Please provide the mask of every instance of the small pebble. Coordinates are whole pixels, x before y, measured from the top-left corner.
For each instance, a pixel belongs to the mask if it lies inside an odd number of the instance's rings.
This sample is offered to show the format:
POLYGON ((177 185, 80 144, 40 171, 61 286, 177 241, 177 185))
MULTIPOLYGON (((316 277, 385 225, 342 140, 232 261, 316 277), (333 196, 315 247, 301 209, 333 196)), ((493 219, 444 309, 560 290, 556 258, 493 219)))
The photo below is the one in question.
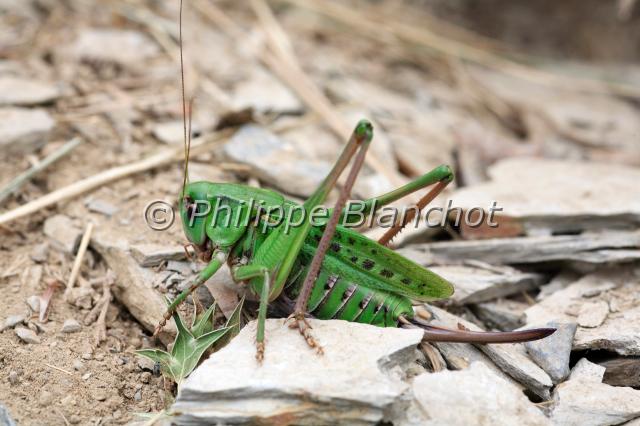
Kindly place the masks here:
POLYGON ((4 325, 2 329, 13 328, 17 325, 24 322, 26 316, 22 315, 11 315, 5 319, 4 325))
POLYGON ((92 358, 92 354, 88 352, 86 352, 82 354, 81 357, 83 360, 91 360, 92 358))
POLYGON ((96 390, 93 394, 93 398, 98 401, 104 401, 107 399, 107 395, 105 391, 101 390, 96 390))
POLYGON ((39 405, 43 407, 46 407, 51 405, 53 401, 53 395, 49 392, 45 390, 43 390, 40 394, 38 400, 39 405))
POLYGON ((135 401, 140 401, 142 399, 141 390, 139 390, 135 393, 134 398, 135 401))
POLYGON ((113 419, 116 420, 122 417, 122 412, 120 410, 116 410, 112 415, 113 419))
POLYGON ((32 260, 38 263, 43 263, 48 260, 49 246, 46 242, 35 246, 33 250, 30 255, 32 260))
POLYGON ((77 320, 76 320, 72 318, 65 320, 61 329, 62 333, 74 333, 80 331, 82 328, 80 324, 77 320))
POLYGON ((15 332, 16 334, 20 339, 26 343, 37 344, 41 342, 40 338, 37 336, 35 332, 27 328, 23 327, 16 327, 15 332))
POLYGON ((29 297, 28 296, 27 301, 26 301, 28 305, 32 312, 37 313, 40 311, 40 305, 41 299, 39 296, 33 295, 29 297))
POLYGON ((11 371, 9 374, 8 379, 11 385, 16 385, 19 381, 18 373, 15 371, 11 371))
POLYGON ((138 360, 138 366, 141 370, 146 371, 154 371, 155 366, 155 362, 147 358, 143 357, 139 357, 138 360))
POLYGON ((100 353, 97 353, 94 357, 95 360, 100 361, 104 360, 104 354, 100 353))
POLYGON ((87 380, 91 377, 92 373, 88 372, 89 373, 85 373, 82 377, 83 380, 87 380))
POLYGON ((68 420, 70 424, 78 424, 81 422, 81 418, 77 415, 71 415, 68 420))
POLYGON ((151 377, 152 376, 150 372, 145 371, 140 375, 140 379, 142 383, 146 383, 147 385, 150 381, 151 377))
POLYGON ((83 371, 85 366, 84 365, 80 360, 74 360, 73 364, 73 368, 77 371, 83 371))

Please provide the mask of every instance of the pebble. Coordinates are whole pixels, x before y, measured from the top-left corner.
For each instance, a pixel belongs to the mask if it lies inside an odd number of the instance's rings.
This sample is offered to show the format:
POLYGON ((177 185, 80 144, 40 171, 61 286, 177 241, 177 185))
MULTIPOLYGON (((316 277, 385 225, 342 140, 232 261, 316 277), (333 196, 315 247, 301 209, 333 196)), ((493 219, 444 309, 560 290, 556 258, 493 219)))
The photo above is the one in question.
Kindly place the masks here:
POLYGON ((570 371, 569 366, 571 352, 573 341, 577 328, 577 323, 563 323, 551 322, 544 325, 548 327, 556 328, 556 332, 547 338, 535 341, 525 343, 524 345, 529 355, 533 360, 538 365, 549 374, 554 384, 561 382, 568 376, 570 371))
POLYGON ((107 395, 106 391, 99 389, 93 393, 93 398, 98 401, 104 401, 107 399, 107 395))
POLYGON ((17 325, 23 323, 25 320, 25 315, 11 315, 6 318, 3 326, 1 331, 5 329, 12 328, 13 328, 17 325))
POLYGON ((68 216, 58 214, 47 218, 44 223, 43 230, 44 234, 51 239, 55 246, 60 249, 69 254, 73 254, 80 241, 82 234, 82 230, 78 228, 68 216))
POLYGON ((0 108, 0 158, 7 158, 13 156, 22 156, 30 153, 40 148, 46 143, 49 132, 53 129, 55 122, 51 116, 44 110, 37 109, 17 108, 0 108))
POLYGON ((112 204, 100 199, 94 199, 87 203, 87 207, 90 211, 102 214, 109 217, 116 213, 120 209, 112 204))
POLYGON ((87 61, 94 62, 104 62, 115 63, 124 66, 135 67, 143 62, 140 62, 155 56, 159 51, 158 46, 151 41, 144 33, 132 30, 98 29, 92 28, 88 28, 79 33, 78 37, 71 47, 71 51, 73 55, 87 61))
POLYGON ((92 358, 92 354, 88 352, 86 352, 82 354, 81 357, 83 360, 91 360, 92 358))
POLYGON ((41 299, 40 297, 36 295, 32 295, 27 298, 26 302, 32 312, 37 313, 40 311, 40 305, 41 299))
POLYGON ((141 390, 139 390, 135 393, 134 398, 135 401, 140 401, 142 398, 141 390))
POLYGON ((60 91, 55 85, 50 83, 36 80, 9 76, 0 77, 0 105, 6 105, 10 104, 23 106, 34 105, 50 102, 59 96, 60 91))
POLYGON ((78 424, 81 422, 81 418, 77 415, 73 414, 75 415, 71 415, 68 420, 70 424, 78 424))
POLYGON ((47 407, 51 405, 54 399, 53 394, 48 391, 44 390, 40 392, 38 399, 38 401, 39 405, 43 407, 47 407))
POLYGON ((40 338, 37 336, 35 332, 27 328, 23 327, 17 327, 15 330, 16 335, 23 341, 26 343, 37 344, 41 342, 40 338))
POLYGON ((19 381, 19 377, 17 372, 15 371, 11 371, 9 374, 8 379, 11 385, 16 385, 19 381))
POLYGON ((49 252, 49 247, 48 243, 44 242, 35 246, 32 251, 30 257, 33 261, 39 263, 43 263, 47 261, 49 252))
POLYGON ((73 364, 73 368, 77 371, 83 371, 85 367, 83 363, 79 360, 74 360, 73 364))
POLYGON ((87 380, 92 376, 92 373, 88 373, 90 372, 86 373, 82 376, 82 379, 86 381, 87 380))
POLYGON ((66 333, 72 333, 79 332, 82 328, 82 327, 78 321, 72 318, 70 318, 65 320, 61 329, 61 332, 66 333))
POLYGON ((150 371, 150 372, 154 371, 156 363, 153 361, 147 358, 143 357, 138 357, 138 366, 141 370, 146 371, 150 371))

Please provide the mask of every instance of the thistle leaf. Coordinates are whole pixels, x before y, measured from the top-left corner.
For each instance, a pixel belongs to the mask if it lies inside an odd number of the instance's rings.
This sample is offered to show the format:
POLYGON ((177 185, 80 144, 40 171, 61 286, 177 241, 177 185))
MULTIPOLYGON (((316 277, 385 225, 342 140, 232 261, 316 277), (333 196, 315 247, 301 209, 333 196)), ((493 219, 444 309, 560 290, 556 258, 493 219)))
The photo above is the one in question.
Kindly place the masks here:
POLYGON ((192 335, 197 338, 209 332, 213 331, 213 322, 212 318, 216 308, 216 304, 214 302, 206 311, 202 313, 198 316, 194 316, 194 319, 191 328, 192 335))

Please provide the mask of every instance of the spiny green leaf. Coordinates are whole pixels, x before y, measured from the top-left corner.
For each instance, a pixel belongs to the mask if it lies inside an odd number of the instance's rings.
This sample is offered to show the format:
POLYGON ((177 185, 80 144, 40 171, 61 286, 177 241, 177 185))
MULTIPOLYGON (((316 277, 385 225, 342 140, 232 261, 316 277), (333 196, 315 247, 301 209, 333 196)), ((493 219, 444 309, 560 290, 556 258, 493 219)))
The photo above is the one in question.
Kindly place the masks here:
POLYGON ((226 323, 225 326, 232 329, 220 339, 216 342, 215 347, 216 350, 220 348, 225 346, 232 338, 239 334, 241 327, 241 315, 244 302, 244 296, 236 306, 233 311, 226 323))
POLYGON ((193 336, 197 338, 209 332, 213 331, 213 322, 212 318, 216 308, 215 301, 206 311, 199 315, 194 317, 191 329, 193 336))

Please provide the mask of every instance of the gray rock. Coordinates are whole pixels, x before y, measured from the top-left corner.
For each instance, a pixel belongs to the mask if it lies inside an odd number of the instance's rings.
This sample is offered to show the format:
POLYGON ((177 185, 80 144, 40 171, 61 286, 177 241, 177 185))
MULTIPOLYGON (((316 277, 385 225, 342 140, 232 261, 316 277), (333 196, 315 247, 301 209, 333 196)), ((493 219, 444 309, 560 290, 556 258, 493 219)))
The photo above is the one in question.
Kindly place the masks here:
MULTIPOLYGON (((523 346, 519 344, 499 344, 497 345, 477 345, 477 347, 501 369, 507 374, 540 397, 546 400, 550 395, 549 391, 553 384, 549 375, 531 360, 527 355, 523 346)), ((424 305, 427 310, 431 313, 433 317, 430 324, 456 329, 460 323, 469 330, 482 331, 479 327, 474 324, 434 306, 424 305)))
POLYGON ((37 109, 11 108, 0 108, 0 157, 5 159, 14 156, 21 156, 30 153, 43 146, 47 141, 48 136, 55 124, 53 118, 44 110, 37 109))
POLYGON ((12 419, 8 410, 4 405, 0 403, 0 425, 3 426, 16 426, 16 422, 12 419))
POLYGON ((32 295, 27 298, 27 304, 31 310, 32 312, 37 313, 40 311, 41 299, 40 297, 36 295, 32 295))
POLYGON ((16 385, 19 381, 19 376, 17 372, 13 370, 9 373, 8 379, 11 385, 16 385))
POLYGON ((50 217, 45 220, 43 231, 45 235, 49 237, 57 248, 69 254, 73 254, 76 250, 82 236, 82 230, 78 228, 68 216, 58 214, 50 217))
POLYGON ((321 182, 332 167, 328 162, 309 157, 299 150, 297 145, 286 142, 274 134, 263 128, 255 125, 245 125, 239 129, 229 141, 223 147, 224 154, 230 160, 250 165, 259 178, 293 195, 306 196, 310 195, 321 182))
POLYGON ((123 66, 134 68, 140 67, 144 60, 148 59, 159 53, 158 46, 154 43, 143 33, 131 30, 99 29, 88 28, 82 31, 70 48, 70 53, 77 58, 91 62, 101 62, 114 63, 123 66))
POLYGON ((15 328, 15 333, 24 343, 38 344, 42 341, 40 339, 35 332, 27 328, 19 326, 15 328))
POLYGON ((475 315, 485 324, 491 328, 496 328, 500 330, 507 331, 513 330, 524 325, 524 312, 530 305, 517 301, 509 299, 501 299, 496 301, 480 303, 471 307, 475 315))
POLYGON ((48 259, 49 247, 48 243, 44 242, 45 243, 38 244, 34 247, 30 255, 32 260, 38 263, 45 263, 48 259))
POLYGON ((582 304, 579 311, 577 322, 581 327, 592 328, 599 327, 606 319, 609 313, 609 304, 605 301, 596 301, 582 304))
POLYGON ((640 222, 640 186, 633 184, 640 179, 640 170, 632 167, 621 166, 612 174, 610 164, 519 157, 500 161, 489 168, 490 182, 459 189, 451 196, 461 208, 487 205, 488 200, 497 200, 504 209, 499 215, 508 215, 511 220, 519 222, 524 230, 543 229, 554 232, 578 231, 594 229, 622 228, 635 229, 640 222))
POLYGON ((324 356, 319 356, 312 352, 297 332, 283 325, 283 320, 270 319, 266 326, 267 345, 263 364, 259 365, 255 358, 255 322, 250 323, 226 347, 215 353, 195 370, 183 383, 172 410, 181 414, 176 420, 178 424, 209 423, 269 423, 278 418, 297 424, 374 424, 385 420, 394 403, 398 403, 402 395, 409 390, 409 385, 402 380, 403 370, 415 361, 417 344, 421 341, 422 331, 375 327, 335 320, 329 321, 311 320, 314 335, 324 349, 324 356))
POLYGON ((93 199, 87 203, 87 207, 90 211, 102 214, 109 217, 116 213, 120 209, 112 204, 100 199, 93 199))
POLYGON ((6 318, 2 327, 1 331, 9 328, 13 328, 17 325, 25 322, 26 318, 27 317, 23 314, 19 314, 15 315, 11 315, 6 318))
POLYGON ((7 76, 0 76, 0 105, 6 105, 11 104, 16 105, 27 106, 40 104, 50 102, 57 98, 60 94, 60 90, 56 85, 41 81, 17 77, 7 76))
POLYGON ((140 265, 144 267, 151 267, 160 265, 162 262, 172 260, 185 260, 186 256, 184 248, 180 246, 169 246, 157 244, 136 244, 130 246, 131 254, 140 265))
POLYGON ((474 362, 468 369, 460 371, 444 371, 428 374, 422 374, 414 379, 412 387, 415 400, 407 412, 407 420, 393 423, 401 426, 428 425, 549 425, 549 421, 525 396, 518 387, 514 386, 493 372, 482 363, 474 362))
POLYGON ((76 320, 72 318, 70 318, 65 320, 61 329, 61 332, 66 333, 72 333, 79 332, 82 328, 81 324, 76 320))
POLYGON ((589 361, 585 358, 581 358, 571 370, 569 380, 576 380, 592 382, 597 383, 601 383, 603 379, 604 375, 606 371, 606 367, 604 367, 589 361))
POLYGON ((577 317, 582 311, 586 316, 586 310, 582 310, 583 305, 606 300, 612 306, 625 307, 610 310, 604 321, 598 327, 578 327, 573 344, 573 350, 600 349, 617 352, 622 355, 640 355, 640 306, 637 302, 640 278, 637 274, 640 268, 629 266, 605 269, 588 275, 549 296, 543 300, 525 311, 526 320, 527 324, 538 324, 550 321, 567 322, 576 322, 577 317))
POLYGON ((556 332, 547 338, 535 341, 524 343, 525 347, 532 360, 547 372, 551 378, 554 384, 561 382, 568 376, 570 371, 569 366, 571 351, 574 337, 577 327, 577 323, 564 323, 550 322, 544 325, 547 327, 556 328, 556 332))
POLYGON ((191 264, 186 262, 173 260, 169 260, 167 263, 166 269, 170 271, 177 272, 184 277, 187 277, 193 274, 192 273, 191 264))
POLYGON ((458 304, 464 304, 477 303, 519 293, 536 287, 544 283, 544 276, 540 274, 523 272, 507 266, 494 266, 478 264, 474 265, 457 265, 435 266, 429 269, 451 282, 455 287, 455 292, 451 299, 458 304))
POLYGON ((553 395, 554 407, 551 413, 551 420, 555 425, 584 426, 616 425, 640 417, 640 391, 627 387, 616 387, 598 382, 596 378, 580 374, 574 377, 573 372, 569 380, 557 386, 553 395))

